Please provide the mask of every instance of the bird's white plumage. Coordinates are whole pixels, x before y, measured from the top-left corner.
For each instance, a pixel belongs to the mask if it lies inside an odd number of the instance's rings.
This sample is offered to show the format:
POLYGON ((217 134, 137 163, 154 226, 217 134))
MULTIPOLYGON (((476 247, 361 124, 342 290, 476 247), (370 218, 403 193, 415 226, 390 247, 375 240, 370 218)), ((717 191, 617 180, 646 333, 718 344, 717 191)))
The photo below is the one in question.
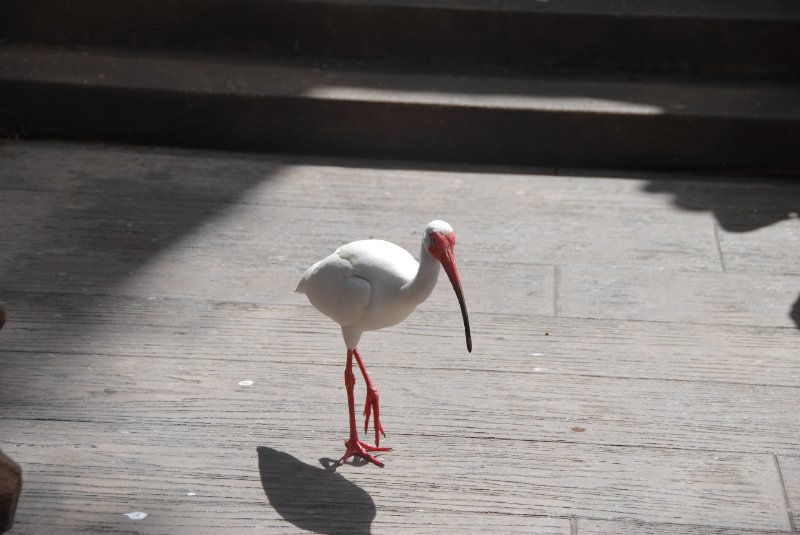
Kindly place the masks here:
POLYGON ((448 235, 454 233, 452 226, 446 222, 441 220, 434 220, 429 223, 426 228, 426 235, 433 231, 448 235))
POLYGON ((380 420, 379 398, 357 348, 360 338, 364 331, 381 329, 401 322, 430 295, 437 281, 440 266, 444 268, 458 299, 464 323, 467 348, 471 353, 472 347, 468 316, 453 252, 456 237, 451 226, 443 221, 435 220, 428 224, 422 238, 419 263, 404 249, 384 240, 363 240, 350 243, 339 248, 332 254, 311 266, 304 274, 295 291, 305 294, 314 307, 340 324, 347 349, 347 363, 345 369, 345 386, 347 390, 350 426, 350 437, 345 443, 347 449, 339 464, 344 463, 351 455, 357 455, 383 468, 384 464, 370 452, 390 450, 378 447, 381 435, 385 436, 380 420), (352 370, 353 358, 357 363, 366 384, 367 394, 365 405, 365 432, 368 428, 370 418, 374 413, 375 446, 364 442, 358 438, 354 405, 354 388, 356 380, 352 370))
POLYGON ((429 296, 437 280, 439 265, 423 247, 421 254, 423 269, 410 253, 395 244, 381 240, 360 240, 340 247, 332 254, 311 266, 305 273, 296 290, 306 295, 314 307, 341 325, 346 344, 350 348, 355 347, 364 331, 378 330, 401 322, 423 301, 429 296))

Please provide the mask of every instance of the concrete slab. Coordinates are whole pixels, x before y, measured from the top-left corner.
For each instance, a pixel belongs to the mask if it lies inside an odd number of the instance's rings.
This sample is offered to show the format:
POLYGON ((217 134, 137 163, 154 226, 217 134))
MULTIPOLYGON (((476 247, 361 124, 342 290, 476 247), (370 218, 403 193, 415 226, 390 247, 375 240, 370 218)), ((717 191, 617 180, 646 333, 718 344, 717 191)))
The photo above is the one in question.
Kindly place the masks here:
POLYGON ((14 42, 36 42, 70 46, 109 46, 126 49, 177 49, 262 57, 275 54, 361 60, 386 60, 424 68, 470 71, 486 68, 520 72, 623 71, 637 75, 652 73, 681 76, 767 78, 774 80, 798 80, 800 9, 790 0, 751 2, 744 0, 561 0, 557 2, 533 2, 522 0, 325 0, 286 1, 240 0, 234 4, 221 0, 195 0, 190 7, 180 0, 145 1, 110 4, 101 0, 83 0, 66 5, 56 0, 11 0, 0 7, 0 34, 14 42))
POLYGON ((2 116, 8 131, 24 137, 66 137, 76 139, 332 155, 475 163, 683 170, 769 169, 790 173, 800 168, 800 158, 792 141, 800 136, 800 93, 793 85, 726 81, 693 83, 601 78, 422 74, 400 68, 259 58, 253 61, 189 54, 89 48, 80 50, 12 44, 1 46, 0 97, 5 103, 2 116))
POLYGON ((800 429, 797 351, 800 332, 789 316, 800 275, 786 259, 777 275, 766 262, 740 262, 729 272, 714 237, 722 228, 762 235, 759 252, 774 259, 793 254, 783 241, 795 221, 784 208, 798 186, 761 177, 751 182, 656 175, 566 177, 520 169, 389 169, 374 162, 81 144, 11 142, 0 147, 0 298, 8 313, 0 335, 0 448, 22 466, 26 477, 12 534, 49 532, 223 533, 227 532, 320 533, 695 533, 772 535, 792 529, 800 429), (344 349, 338 328, 291 290, 308 263, 350 239, 381 236, 414 250, 422 224, 438 216, 451 222, 458 233, 459 265, 474 328, 475 351, 465 353, 457 304, 445 283, 401 326, 364 336, 362 352, 380 391, 387 446, 386 469, 354 464, 326 471, 341 453, 347 411, 341 377, 344 349), (749 214, 688 208, 657 189, 691 184, 699 199, 725 198, 727 206, 744 206, 753 197, 767 222, 748 231, 749 214), (665 299, 630 300, 629 293, 665 299), (663 315, 642 314, 644 304, 663 315))

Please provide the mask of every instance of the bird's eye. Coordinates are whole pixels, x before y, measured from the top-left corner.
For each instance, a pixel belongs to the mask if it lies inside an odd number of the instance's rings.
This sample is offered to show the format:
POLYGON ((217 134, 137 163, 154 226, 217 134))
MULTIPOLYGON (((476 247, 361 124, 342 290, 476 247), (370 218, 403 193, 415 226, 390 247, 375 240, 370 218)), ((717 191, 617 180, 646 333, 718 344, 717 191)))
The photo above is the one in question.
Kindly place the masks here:
POLYGON ((436 237, 432 235, 430 239, 431 243, 434 244, 436 243, 436 237))

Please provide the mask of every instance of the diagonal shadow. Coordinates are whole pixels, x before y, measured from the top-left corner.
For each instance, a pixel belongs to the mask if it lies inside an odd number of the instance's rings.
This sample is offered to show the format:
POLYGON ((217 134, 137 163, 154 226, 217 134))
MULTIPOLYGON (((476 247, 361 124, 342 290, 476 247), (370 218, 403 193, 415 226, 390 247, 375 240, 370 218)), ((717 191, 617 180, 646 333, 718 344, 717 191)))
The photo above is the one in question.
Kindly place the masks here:
MULTIPOLYGON (((85 320, 101 296, 115 293, 156 258, 171 250, 183 239, 212 222, 231 205, 241 202, 252 188, 272 179, 281 167, 280 162, 267 158, 211 152, 191 152, 160 148, 141 149, 130 147, 53 143, 11 143, 0 150, 0 211, 3 223, 9 230, 0 242, 0 301, 5 301, 9 321, 40 320, 44 318, 80 318, 85 321, 75 324, 76 329, 90 329, 85 320)), ((49 352, 70 347, 47 347, 50 332, 30 333, 49 352)))
POLYGON ((287 521, 304 530, 322 534, 370 534, 372 522, 376 513, 376 507, 370 495, 360 487, 329 468, 323 469, 306 464, 290 455, 271 448, 262 446, 257 448, 259 467, 262 485, 271 506, 287 521))

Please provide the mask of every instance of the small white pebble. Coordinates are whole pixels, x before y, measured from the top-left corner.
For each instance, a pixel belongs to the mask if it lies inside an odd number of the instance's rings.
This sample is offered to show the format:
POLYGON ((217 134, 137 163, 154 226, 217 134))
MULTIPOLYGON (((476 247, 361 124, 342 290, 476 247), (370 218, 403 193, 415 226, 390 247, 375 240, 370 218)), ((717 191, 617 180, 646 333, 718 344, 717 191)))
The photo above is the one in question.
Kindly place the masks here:
POLYGON ((131 512, 129 513, 124 513, 124 517, 125 516, 132 520, 141 520, 147 517, 147 513, 141 512, 131 512))
POLYGON ((543 355, 545 354, 538 352, 533 352, 535 353, 531 353, 530 356, 539 357, 545 356, 543 355))
POLYGON ((254 381, 250 380, 244 380, 237 383, 241 386, 250 386, 254 384, 254 381))
POLYGON ((196 493, 197 492, 191 491, 186 494, 188 496, 195 496, 198 494, 196 493))
POLYGON ((534 372, 541 373, 547 372, 548 370, 548 368, 540 367, 536 367, 535 369, 534 367, 534 372))

